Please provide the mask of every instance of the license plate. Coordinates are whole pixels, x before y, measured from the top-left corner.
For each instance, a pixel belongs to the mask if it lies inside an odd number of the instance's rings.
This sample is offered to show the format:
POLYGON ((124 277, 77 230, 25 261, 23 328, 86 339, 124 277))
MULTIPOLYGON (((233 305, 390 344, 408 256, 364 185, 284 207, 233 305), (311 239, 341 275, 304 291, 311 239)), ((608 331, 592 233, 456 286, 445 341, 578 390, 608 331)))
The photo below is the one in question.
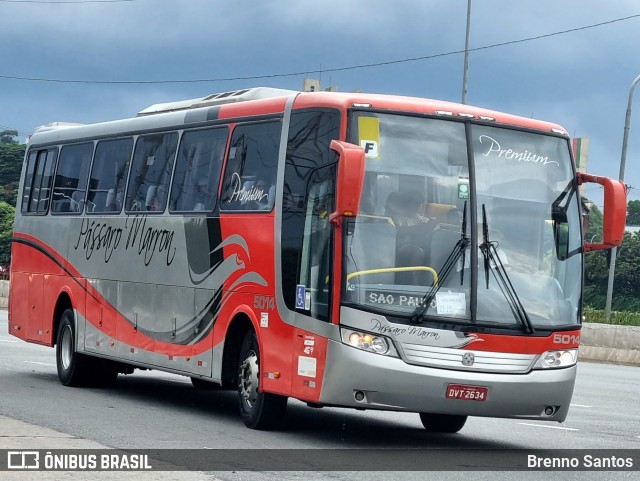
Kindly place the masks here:
POLYGON ((447 398, 455 399, 479 401, 485 401, 488 396, 488 387, 464 385, 451 384, 447 386, 446 395, 447 398))

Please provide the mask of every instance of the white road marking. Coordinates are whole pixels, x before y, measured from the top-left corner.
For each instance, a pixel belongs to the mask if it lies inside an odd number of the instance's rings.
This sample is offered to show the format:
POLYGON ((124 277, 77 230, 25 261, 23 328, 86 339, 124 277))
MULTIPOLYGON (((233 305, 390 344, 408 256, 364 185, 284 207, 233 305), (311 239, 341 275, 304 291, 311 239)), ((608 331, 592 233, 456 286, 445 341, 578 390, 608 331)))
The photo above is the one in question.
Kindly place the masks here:
POLYGON ((14 340, 8 340, 0 339, 0 342, 13 343, 17 343, 20 341, 14 340))
POLYGON ((34 361, 22 361, 25 363, 39 365, 54 367, 55 365, 50 363, 46 363, 34 361))
POLYGON ((575 407, 588 408, 592 408, 593 406, 588 405, 574 404, 570 404, 571 407, 575 407))
POLYGON ((563 430, 572 431, 580 431, 578 430, 580 429, 557 426, 549 425, 541 425, 526 423, 517 423, 526 426, 539 427, 553 429, 563 430))

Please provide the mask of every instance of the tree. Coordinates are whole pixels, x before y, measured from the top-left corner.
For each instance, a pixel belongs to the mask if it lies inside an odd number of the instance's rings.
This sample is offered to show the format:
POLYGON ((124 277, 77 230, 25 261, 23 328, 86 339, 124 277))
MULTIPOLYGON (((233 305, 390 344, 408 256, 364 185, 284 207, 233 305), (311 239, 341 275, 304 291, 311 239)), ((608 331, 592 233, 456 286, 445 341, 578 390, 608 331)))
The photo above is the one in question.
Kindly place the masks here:
MULTIPOLYGON (((16 205, 17 192, 25 151, 26 145, 15 142, 10 142, 0 141, 0 201, 9 203, 14 206, 16 205)), ((4 133, 13 131, 0 132, 0 139, 4 139, 4 133)))
MULTIPOLYGON (((603 223, 603 215, 595 204, 591 204, 589 215, 589 225, 587 230, 585 234, 585 242, 589 243, 593 242, 591 240, 596 243, 602 241, 603 223)), ((591 203, 585 198, 584 200, 587 205, 591 203)))
POLYGON ((17 206, 18 182, 11 182, 4 185, 0 185, 0 201, 5 202, 12 206, 17 206))
POLYGON ((14 139, 19 133, 14 130, 5 130, 0 132, 0 266, 9 266, 11 258, 11 246, 13 231, 13 226, 15 211, 14 207, 17 200, 17 193, 22 166, 26 146, 14 139))
POLYGON ((640 200, 633 200, 628 203, 627 225, 640 225, 640 200))
POLYGON ((640 269, 637 268, 640 264, 640 232, 633 233, 625 232, 623 243, 618 250, 618 254, 616 260, 616 265, 614 283, 614 297, 612 303, 612 308, 617 310, 640 311, 640 269))
MULTIPOLYGON (((640 232, 633 233, 625 232, 622 245, 617 250, 616 265, 612 303, 612 310, 640 311, 640 261, 640 232)), ((601 309, 605 307, 608 280, 610 251, 594 251, 585 255, 585 263, 584 304, 594 308, 601 309)), ((585 236, 585 241, 589 243, 593 237, 595 243, 602 242, 602 215, 595 204, 590 211, 589 227, 585 236)))
POLYGON ((18 136, 18 131, 14 130, 3 130, 5 131, 0 131, 0 144, 15 144, 19 142, 13 138, 18 136))
POLYGON ((13 232, 14 208, 5 202, 0 202, 0 266, 7 266, 10 264, 11 254, 11 244, 13 232))

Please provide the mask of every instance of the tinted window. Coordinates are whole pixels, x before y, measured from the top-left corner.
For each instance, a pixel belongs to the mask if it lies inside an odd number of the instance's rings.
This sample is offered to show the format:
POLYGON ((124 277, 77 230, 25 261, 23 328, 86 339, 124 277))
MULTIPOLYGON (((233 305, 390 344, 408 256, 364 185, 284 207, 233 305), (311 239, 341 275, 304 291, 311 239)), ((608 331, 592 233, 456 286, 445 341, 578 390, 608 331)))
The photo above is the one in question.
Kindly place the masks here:
POLYGON ((228 128, 217 128, 187 132, 183 134, 177 158, 169 205, 170 211, 209 211, 214 208, 217 195, 217 188, 228 135, 228 128))
POLYGON ((82 211, 87 185, 92 153, 93 153, 93 143, 88 143, 84 144, 68 146, 62 148, 55 178, 52 208, 52 213, 78 213, 82 211))
POLYGON ((309 293, 311 301, 309 305, 305 302, 304 310, 309 312, 312 317, 325 321, 329 321, 332 280, 332 271, 331 267, 333 231, 328 215, 334 210, 336 169, 335 164, 321 169, 315 170, 310 179, 305 210, 305 221, 299 273, 296 286, 305 286, 305 293, 309 293))
MULTIPOLYGON (((292 114, 288 139, 283 196, 283 209, 281 235, 282 285, 284 298, 288 307, 293 311, 296 307, 296 285, 301 284, 312 286, 300 274, 303 261, 303 247, 304 231, 308 212, 312 215, 323 196, 326 201, 329 190, 323 195, 319 184, 334 188, 327 181, 325 174, 335 170, 322 168, 337 161, 337 156, 329 148, 331 140, 339 138, 339 113, 332 111, 305 111, 292 114)), ((326 259, 318 259, 317 264, 325 265, 326 259)), ((313 248, 325 256, 329 253, 313 248)))
POLYGON ((102 141, 98 143, 90 178, 90 182, 87 200, 87 212, 116 213, 121 211, 126 179, 133 143, 132 138, 125 138, 116 140, 102 141))
POLYGON ((274 203, 277 166, 281 129, 281 121, 271 121, 237 126, 234 130, 228 157, 221 200, 221 210, 271 210, 274 203))
POLYGON ((25 176, 25 181, 23 189, 22 205, 21 210, 23 213, 26 212, 29 205, 30 200, 33 181, 33 177, 38 153, 37 151, 31 151, 28 158, 27 165, 27 170, 25 176))
POLYGON ((51 189, 55 164, 57 149, 50 149, 31 153, 29 157, 25 182, 22 207, 22 212, 41 213, 46 213, 48 209, 51 196, 51 189))
POLYGON ((178 134, 174 133, 156 134, 138 137, 127 192, 126 211, 140 211, 159 212, 164 211, 167 203, 169 185, 175 156, 177 148, 178 134))

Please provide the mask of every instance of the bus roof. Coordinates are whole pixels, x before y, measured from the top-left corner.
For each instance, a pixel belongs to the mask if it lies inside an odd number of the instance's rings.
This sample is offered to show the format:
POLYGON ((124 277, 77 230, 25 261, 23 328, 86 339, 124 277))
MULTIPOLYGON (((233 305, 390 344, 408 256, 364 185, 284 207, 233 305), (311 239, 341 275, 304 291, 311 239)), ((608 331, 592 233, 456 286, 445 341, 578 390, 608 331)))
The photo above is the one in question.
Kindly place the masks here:
POLYGON ((288 96, 297 93, 291 90, 279 89, 264 87, 256 87, 258 88, 245 89, 227 92, 212 94, 205 97, 174 102, 155 104, 139 112, 138 116, 150 115, 158 113, 192 109, 239 102, 271 98, 282 96, 288 96))
POLYGON ((54 122, 38 128, 30 140, 30 144, 39 144, 78 140, 166 128, 173 128, 214 119, 227 119, 280 113, 284 111, 287 101, 293 97, 295 109, 319 107, 334 108, 343 111, 354 108, 416 113, 453 118, 472 119, 537 130, 543 132, 568 135, 565 129, 556 124, 513 115, 468 105, 422 98, 379 94, 330 92, 301 92, 290 90, 259 87, 215 94, 200 98, 152 105, 139 112, 137 117, 87 125, 54 122))
POLYGON ((472 119, 488 121, 513 126, 560 134, 569 136, 566 129, 557 124, 533 119, 463 104, 424 98, 377 94, 325 92, 301 93, 296 100, 295 107, 300 108, 324 105, 328 107, 340 107, 344 109, 358 107, 368 109, 398 111, 472 119))

